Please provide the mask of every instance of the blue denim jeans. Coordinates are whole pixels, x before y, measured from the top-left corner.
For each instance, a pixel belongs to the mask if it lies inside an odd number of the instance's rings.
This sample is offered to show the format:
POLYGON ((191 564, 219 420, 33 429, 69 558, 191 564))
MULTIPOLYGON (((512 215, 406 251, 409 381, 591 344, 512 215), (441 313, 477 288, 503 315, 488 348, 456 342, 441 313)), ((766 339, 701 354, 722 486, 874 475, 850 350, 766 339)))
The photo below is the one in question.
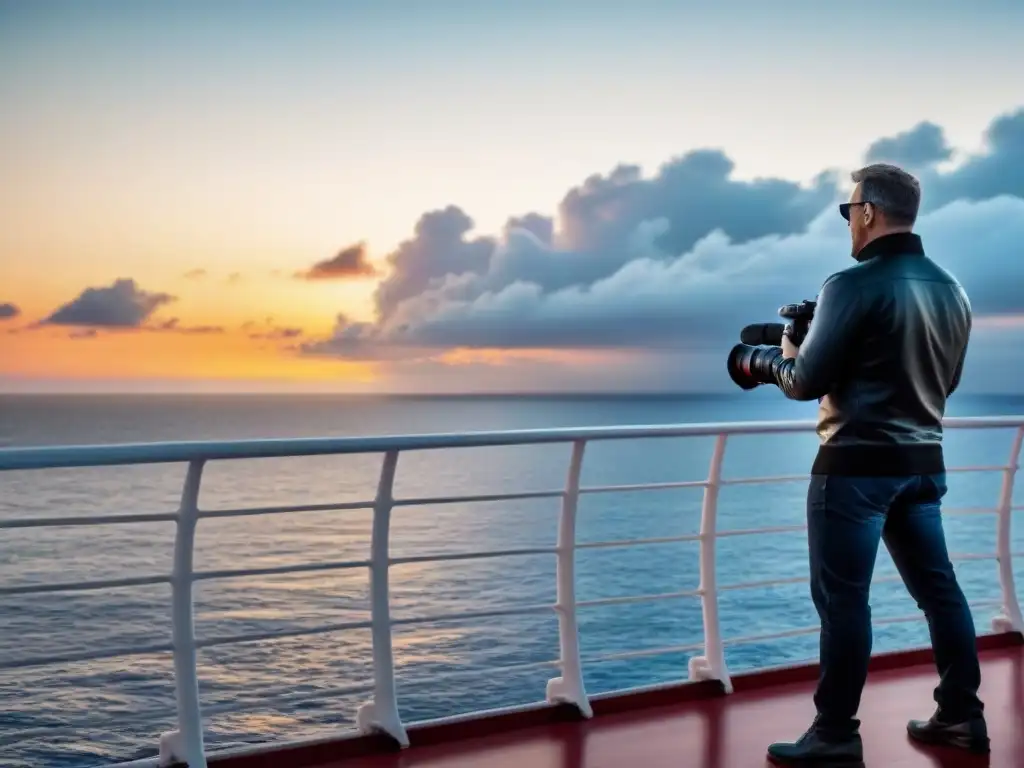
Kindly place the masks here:
POLYGON ((833 475, 812 475, 807 504, 811 594, 821 621, 820 646, 820 677, 814 699, 819 716, 817 728, 839 734, 848 733, 860 726, 856 717, 872 651, 872 635, 869 590, 880 540, 884 540, 906 586, 927 618, 940 680, 934 696, 944 720, 956 722, 982 714, 983 706, 976 693, 981 682, 974 621, 949 559, 940 512, 941 499, 947 493, 945 474, 922 476, 880 477, 852 477, 833 475))

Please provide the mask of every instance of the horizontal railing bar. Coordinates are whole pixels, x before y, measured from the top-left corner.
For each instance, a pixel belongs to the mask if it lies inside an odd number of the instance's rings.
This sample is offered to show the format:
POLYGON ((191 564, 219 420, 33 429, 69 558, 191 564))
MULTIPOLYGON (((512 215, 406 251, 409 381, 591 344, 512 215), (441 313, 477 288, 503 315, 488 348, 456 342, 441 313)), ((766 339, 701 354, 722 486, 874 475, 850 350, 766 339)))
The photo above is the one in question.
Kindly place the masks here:
POLYGON ((971 561, 995 559, 999 556, 995 552, 989 553, 966 553, 950 552, 949 556, 951 560, 971 561))
POLYGON ((340 623, 304 628, 289 629, 222 637, 214 637, 196 640, 195 644, 196 648, 201 649, 225 645, 308 636, 338 632, 366 629, 372 628, 371 621, 367 621, 340 623))
POLYGON ((246 508, 219 509, 200 511, 199 518, 223 518, 309 512, 341 511, 373 509, 373 501, 357 501, 307 505, 277 506, 246 508))
POLYGON ((876 625, 880 625, 902 623, 907 623, 917 621, 924 621, 925 617, 923 613, 919 613, 893 617, 872 618, 872 624, 876 625))
POLYGON ((701 589, 694 589, 685 591, 637 596, 604 598, 577 602, 575 607, 582 608, 608 606, 659 601, 666 600, 699 597, 703 594, 701 589))
MULTIPOLYGON (((872 624, 885 624, 904 623, 916 621, 923 621, 927 619, 922 611, 917 613, 894 617, 890 617, 872 618, 872 624)), ((1002 606, 1002 600, 980 600, 969 602, 969 608, 973 610, 980 608, 1002 606)))
POLYGON ((976 466, 954 467, 945 469, 947 473, 983 472, 1002 472, 1011 468, 1005 465, 993 466, 984 466, 976 466))
POLYGON ((738 485, 759 484, 778 483, 809 480, 810 474, 800 474, 798 475, 762 476, 746 478, 729 478, 720 480, 720 485, 738 485))
POLYGON ((0 670, 8 670, 100 660, 122 657, 129 657, 164 653, 173 651, 173 645, 169 643, 164 643, 147 646, 136 646, 128 648, 114 648, 103 651, 83 651, 72 653, 7 661, 0 661, 0 670))
MULTIPOLYGON (((0 520, 0 529, 11 529, 173 522, 178 518, 177 512, 167 513, 155 513, 48 518, 29 518, 0 520)), ((199 518, 225 518, 309 512, 362 510, 373 508, 373 501, 358 501, 327 504, 262 507, 200 511, 199 518)), ((395 506, 419 506, 496 501, 506 501, 562 497, 565 491, 551 490, 504 494, 490 494, 450 497, 426 497, 395 500, 395 506)), ((596 486, 579 489, 581 494, 590 494, 706 487, 706 481, 682 481, 650 484, 596 486)), ((739 485, 778 482, 807 479, 808 475, 723 479, 721 485, 739 485)), ((986 507, 948 507, 943 509, 943 513, 957 515, 998 514, 998 509, 986 507)), ((947 471, 1004 471, 1005 467, 968 468, 949 468, 947 471)), ((1024 505, 1013 505, 1011 511, 1024 510, 1024 505)))
POLYGON ((162 575, 155 575, 151 576, 135 577, 119 579, 73 582, 59 582, 36 585, 27 585, 11 587, 0 587, 0 596, 24 595, 63 592, 92 591, 103 589, 121 588, 162 584, 167 584, 171 582, 170 576, 162 575))
POLYGON ((902 583, 902 577, 898 573, 885 576, 873 577, 872 584, 881 583, 902 583))
MULTIPOLYGON (((258 705, 263 706, 270 705, 292 704, 323 699, 328 699, 369 692, 373 690, 373 683, 313 691, 286 691, 281 689, 261 692, 258 705)), ((244 703, 240 705, 236 700, 217 704, 204 705, 203 709, 204 715, 233 714, 238 712, 251 711, 244 703)))
POLYGON ((391 626, 403 626, 429 623, 454 621, 468 619, 479 619, 547 612, 554 610, 555 606, 551 604, 533 604, 494 610, 406 617, 391 620, 391 626))
MULTIPOLYGON (((276 705, 283 703, 291 704, 369 692, 374 688, 372 683, 361 685, 311 691, 292 691, 280 688, 262 692, 259 705, 270 703, 276 705)), ((432 671, 429 680, 414 677, 402 682, 406 684, 412 683, 429 682, 442 679, 477 676, 483 674, 498 674, 533 669, 557 667, 562 663, 558 659, 490 667, 485 666, 441 671, 432 671)), ((236 701, 204 706, 204 713, 212 715, 237 713, 252 710, 244 705, 238 705, 236 701)), ((40 729, 40 735, 52 732, 46 729, 40 729)))
POLYGON ((662 647, 658 648, 598 655, 585 657, 580 662, 585 666, 592 663, 639 658, 677 653, 686 653, 703 650, 703 643, 662 647))
MULTIPOLYGON (((228 441, 207 441, 9 448, 0 448, 0 470, 59 468, 262 458, 273 458, 458 448, 511 446, 516 445, 635 439, 812 432, 816 425, 812 420, 799 421, 764 421, 670 425, 590 427, 365 437, 265 439, 228 441)), ((944 419, 943 426, 949 429, 1007 429, 1024 425, 1024 416, 965 417, 944 419)))
MULTIPOLYGON (((783 639, 804 635, 813 634, 820 631, 820 625, 794 629, 775 633, 727 638, 723 639, 723 645, 732 645, 747 644, 765 641, 783 639)), ((917 613, 894 617, 882 617, 878 618, 872 617, 872 623, 877 625, 904 623, 927 619, 922 611, 917 613)), ((1001 600, 983 600, 969 603, 971 609, 1001 605, 1001 600)))
POLYGON ((557 554, 557 549, 553 547, 539 547, 535 548, 527 548, 473 552, 395 557, 389 560, 389 565, 396 565, 431 562, 444 562, 519 556, 546 554, 557 554))
POLYGON ((769 527, 756 529, 733 529, 722 531, 715 532, 716 539, 717 538, 754 535, 768 533, 780 533, 801 531, 806 529, 806 524, 793 524, 795 525, 769 527))
POLYGON ((707 481, 698 480, 696 481, 682 481, 636 484, 611 485, 582 487, 578 490, 580 494, 627 493, 632 492, 694 488, 702 488, 707 486, 707 481))
POLYGON ((512 493, 469 495, 449 497, 428 497, 397 499, 392 504, 397 507, 441 505, 460 503, 473 503, 551 498, 557 498, 565 495, 563 490, 549 490, 547 491, 532 491, 512 493))
MULTIPOLYGON (((762 588, 771 586, 806 583, 810 580, 808 576, 793 577, 737 583, 718 586, 718 591, 731 591, 762 588)), ((872 579, 872 584, 898 582, 903 581, 898 574, 886 576, 877 576, 872 579)))
POLYGON ((147 523, 158 522, 176 522, 178 518, 177 512, 159 513, 114 515, 102 515, 67 517, 29 518, 0 520, 0 529, 16 529, 50 527, 96 526, 101 525, 147 523))
MULTIPOLYGON (((155 513, 49 518, 31 518, 0 520, 0 529, 11 529, 167 522, 177 522, 177 512, 167 513, 155 513)), ((346 511, 372 509, 373 501, 358 501, 327 504, 208 510, 199 512, 199 517, 209 519, 325 511, 346 511)), ((419 506, 482 502, 556 498, 563 496, 565 491, 551 490, 504 494, 490 494, 450 497, 426 497, 395 500, 395 506, 419 506)), ((683 481, 648 484, 595 486, 580 489, 580 494, 590 494, 706 487, 706 481, 683 481)), ((739 485, 807 479, 808 475, 726 479, 721 481, 721 485, 739 485)), ((957 515, 998 514, 998 509, 987 507, 945 507, 943 513, 957 515)), ((1012 511, 1024 510, 1024 505, 1011 506, 1012 511)), ((968 467, 965 471, 975 471, 968 467)))
POLYGON ((262 568, 217 570, 211 571, 198 571, 193 574, 193 580, 198 581, 255 576, 318 572, 362 568, 368 567, 371 563, 367 560, 358 560, 356 561, 336 561, 320 563, 266 567, 262 568))
POLYGON ((618 548, 658 544, 684 542, 698 541, 700 538, 699 534, 684 535, 667 537, 661 537, 627 540, 599 541, 595 542, 580 542, 575 545, 575 549, 580 550, 595 549, 618 548))
POLYGON ((765 580, 728 584, 718 586, 718 591, 732 591, 761 588, 779 585, 805 583, 809 581, 809 576, 802 576, 800 577, 795 577, 765 580))
POLYGON ((743 636, 732 638, 723 638, 722 645, 739 645, 773 640, 784 639, 803 635, 812 634, 820 631, 820 626, 806 627, 761 635, 743 636))
POLYGON ((432 671, 429 678, 413 678, 403 680, 403 684, 432 682, 436 680, 445 679, 452 677, 464 677, 475 676, 483 673, 487 675, 533 669, 556 667, 562 666, 559 659, 549 660, 535 662, 527 662, 516 664, 491 667, 486 666, 465 668, 436 672, 432 671))

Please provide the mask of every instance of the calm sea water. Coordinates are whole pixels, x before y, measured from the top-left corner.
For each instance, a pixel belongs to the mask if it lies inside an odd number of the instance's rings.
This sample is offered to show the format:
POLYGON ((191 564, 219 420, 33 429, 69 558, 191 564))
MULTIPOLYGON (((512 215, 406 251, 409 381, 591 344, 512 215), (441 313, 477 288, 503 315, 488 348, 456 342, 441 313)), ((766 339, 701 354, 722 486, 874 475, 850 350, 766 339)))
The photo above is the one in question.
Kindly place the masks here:
MULTIPOLYGON (((563 426, 812 418, 815 406, 788 402, 768 391, 739 397, 685 397, 413 399, 314 397, 0 397, 0 438, 23 445, 227 438, 364 435, 563 426)), ((172 664, 168 653, 0 672, 0 765, 10 768, 101 765, 155 754, 158 735, 175 727, 172 664)), ((212 747, 328 735, 350 727, 364 694, 341 696, 320 692, 370 682, 372 671, 368 630, 212 647, 199 653, 202 704, 209 710, 207 739, 212 747)), ((400 705, 404 719, 416 720, 541 700, 554 668, 502 669, 557 658, 557 625, 553 613, 406 625, 394 630, 400 705)), ((171 636, 168 586, 5 598, 0 606, 0 659, 167 642, 171 636)), ((278 631, 368 619, 368 580, 363 570, 208 581, 197 587, 197 632, 200 638, 278 631)), ((4 531, 0 544, 0 582, 10 585, 169 573, 174 533, 172 524, 4 531)), ((368 557, 370 515, 366 512, 321 512, 201 521, 197 544, 197 569, 233 569, 368 557)), ((182 466, 0 473, 0 517, 49 516, 175 510, 184 473, 182 466)), ((394 618, 554 602, 554 558, 543 556, 398 565, 392 571, 394 618)), ((201 503, 205 509, 371 499, 379 469, 378 456, 218 462, 207 468, 201 503)), ((547 500, 398 508, 391 539, 395 556, 554 545, 559 501, 547 500)), ((398 498, 555 489, 564 485, 568 445, 409 453, 400 459, 396 492, 398 498)), ((697 545, 689 542, 579 552, 579 600, 683 591, 697 587, 697 545)), ((697 599, 583 609, 579 622, 584 656, 699 643, 703 635, 697 599)), ((673 536, 698 532, 700 489, 585 495, 580 508, 579 541, 673 536)), ((585 486, 702 479, 708 470, 710 438, 599 443, 588 447, 583 475, 585 486)), ((817 623, 805 583, 721 594, 721 617, 726 637, 779 632, 817 623)), ((803 532, 724 538, 718 544, 720 584, 806 575, 806 541, 803 532)), ((725 488, 721 497, 720 528, 735 529, 803 523, 805 483, 725 488)), ((725 476, 806 473, 817 445, 811 434, 731 438, 725 476)), ((586 683, 591 693, 686 678, 687 653, 586 664, 586 683)), ((814 658, 818 638, 812 636, 729 646, 726 657, 733 670, 814 658)), ((1010 433, 952 432, 946 439, 949 466, 1005 462, 1010 433)), ((979 553, 995 550, 994 517, 949 516, 947 530, 954 552, 979 553)), ((1001 481, 996 474, 953 474, 948 506, 994 506, 1001 481)), ((966 560, 957 569, 972 602, 998 598, 995 562, 966 560)), ((957 398, 950 403, 950 415, 1024 414, 1024 398, 957 398)), ((916 610, 899 583, 877 583, 872 598, 875 618, 904 616, 916 610)), ((928 643, 924 622, 877 625, 876 650, 928 643)), ((896 572, 883 550, 876 573, 880 578, 896 572)), ((975 619, 986 628, 994 609, 978 607, 975 619)), ((1024 526, 1017 524, 1015 550, 1024 549, 1024 526)))

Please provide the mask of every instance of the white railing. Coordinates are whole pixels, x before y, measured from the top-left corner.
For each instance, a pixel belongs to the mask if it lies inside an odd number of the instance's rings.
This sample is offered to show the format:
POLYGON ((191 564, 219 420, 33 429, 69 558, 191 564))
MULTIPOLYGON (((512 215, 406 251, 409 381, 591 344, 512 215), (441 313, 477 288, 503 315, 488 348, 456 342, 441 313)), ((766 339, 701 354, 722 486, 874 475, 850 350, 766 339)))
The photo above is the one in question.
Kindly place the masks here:
MULTIPOLYGON (((805 525, 721 531, 717 528, 718 495, 722 486, 803 480, 805 475, 740 478, 721 477, 728 436, 812 431, 812 422, 752 422, 742 423, 564 429, 362 438, 270 440, 0 449, 0 471, 185 462, 187 471, 178 512, 0 520, 0 529, 80 526, 171 521, 177 523, 172 574, 117 579, 0 587, 0 597, 159 584, 171 584, 173 638, 169 643, 0 661, 0 671, 62 663, 165 652, 173 653, 177 706, 177 730, 160 737, 159 758, 121 764, 138 768, 184 761, 192 768, 206 768, 196 657, 198 649, 232 643, 369 628, 372 640, 373 686, 349 686, 317 695, 373 691, 371 700, 358 709, 356 723, 361 733, 384 732, 404 747, 410 743, 398 710, 392 644, 393 626, 459 619, 478 619, 555 610, 558 618, 561 675, 548 682, 547 701, 573 704, 586 718, 592 712, 582 673, 583 663, 702 650, 689 664, 690 680, 719 680, 727 692, 733 690, 724 655, 724 646, 812 634, 816 626, 763 635, 722 638, 718 608, 718 592, 801 582, 803 577, 717 585, 715 549, 717 538, 803 530, 805 525), (370 570, 371 620, 284 631, 195 639, 192 586, 196 581, 257 575, 317 572, 361 568, 370 570), (235 570, 197 571, 192 568, 196 527, 201 519, 334 510, 372 509, 373 519, 369 559, 235 570), (390 612, 388 573, 392 565, 534 554, 556 555, 557 600, 554 605, 521 606, 510 609, 393 619, 390 612), (383 454, 376 498, 362 502, 203 511, 198 503, 204 465, 213 460, 353 454, 383 454), (556 546, 403 557, 390 556, 390 519, 394 507, 561 497, 562 501, 556 546), (564 490, 445 497, 394 499, 393 492, 400 453, 416 450, 568 443, 572 451, 564 490), (699 588, 689 591, 582 601, 575 600, 575 551, 684 541, 699 541, 699 588), (580 608, 675 599, 696 596, 702 603, 704 643, 580 658, 576 613, 580 608), (579 497, 586 494, 690 488, 704 488, 699 535, 577 543, 576 520, 579 497), (580 480, 586 444, 593 441, 702 436, 716 437, 707 480, 581 487, 580 480)), ((1006 465, 951 467, 949 472, 1002 472, 1004 481, 996 508, 945 509, 946 514, 996 514, 997 544, 995 553, 952 555, 959 560, 997 559, 1001 597, 993 628, 996 632, 1024 632, 1024 624, 1014 582, 1013 561, 1011 530, 1013 487, 1024 439, 1024 417, 948 418, 944 426, 953 429, 1016 429, 1006 465)), ((917 620, 917 615, 874 620, 876 624, 917 620)))

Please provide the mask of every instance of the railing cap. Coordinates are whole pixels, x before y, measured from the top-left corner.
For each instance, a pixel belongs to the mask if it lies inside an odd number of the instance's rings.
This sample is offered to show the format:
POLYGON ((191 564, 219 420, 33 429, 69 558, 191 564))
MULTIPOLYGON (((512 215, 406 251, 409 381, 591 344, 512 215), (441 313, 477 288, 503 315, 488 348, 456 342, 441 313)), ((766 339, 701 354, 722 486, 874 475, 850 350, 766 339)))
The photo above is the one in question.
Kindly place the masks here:
MULTIPOLYGON (((699 423, 695 424, 614 426, 360 437, 264 439, 53 446, 16 448, 0 448, 0 471, 187 462, 193 461, 290 457, 399 451, 502 446, 625 439, 686 437, 741 434, 746 435, 812 431, 816 425, 812 420, 699 423)), ((1024 416, 947 418, 944 422, 946 428, 1003 428, 1024 427, 1024 416)))

